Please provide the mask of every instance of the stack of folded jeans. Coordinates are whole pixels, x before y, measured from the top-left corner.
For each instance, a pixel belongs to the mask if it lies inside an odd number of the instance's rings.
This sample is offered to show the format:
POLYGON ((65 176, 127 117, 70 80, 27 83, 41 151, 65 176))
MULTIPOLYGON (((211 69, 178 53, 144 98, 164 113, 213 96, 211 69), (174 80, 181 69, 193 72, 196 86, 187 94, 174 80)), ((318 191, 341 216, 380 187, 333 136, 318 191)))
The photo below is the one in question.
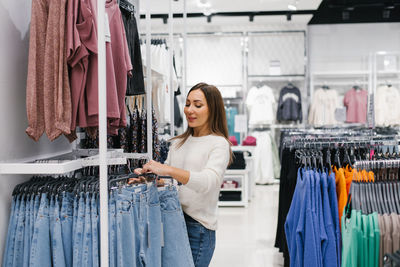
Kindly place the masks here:
MULTIPOLYGON (((42 267, 53 266, 99 266, 100 258, 100 238, 99 197, 97 192, 68 192, 54 193, 50 191, 33 194, 14 194, 13 198, 6 246, 3 258, 3 266, 38 266, 42 267)), ((176 188, 173 184, 162 187, 157 187, 153 184, 139 184, 141 185, 120 187, 110 191, 109 196, 109 266, 167 266, 186 267, 194 266, 185 223, 176 188)))

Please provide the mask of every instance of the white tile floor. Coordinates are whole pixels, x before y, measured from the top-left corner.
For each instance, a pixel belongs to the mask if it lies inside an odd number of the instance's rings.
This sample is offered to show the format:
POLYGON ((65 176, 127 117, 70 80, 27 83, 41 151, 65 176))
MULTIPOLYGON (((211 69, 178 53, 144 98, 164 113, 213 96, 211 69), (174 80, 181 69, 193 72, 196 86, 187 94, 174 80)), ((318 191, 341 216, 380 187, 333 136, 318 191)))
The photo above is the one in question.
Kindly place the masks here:
POLYGON ((278 211, 279 185, 274 185, 264 186, 258 185, 255 190, 255 194, 247 208, 237 207, 219 207, 219 226, 217 232, 217 239, 216 249, 210 267, 268 267, 283 266, 283 257, 274 246, 278 211))

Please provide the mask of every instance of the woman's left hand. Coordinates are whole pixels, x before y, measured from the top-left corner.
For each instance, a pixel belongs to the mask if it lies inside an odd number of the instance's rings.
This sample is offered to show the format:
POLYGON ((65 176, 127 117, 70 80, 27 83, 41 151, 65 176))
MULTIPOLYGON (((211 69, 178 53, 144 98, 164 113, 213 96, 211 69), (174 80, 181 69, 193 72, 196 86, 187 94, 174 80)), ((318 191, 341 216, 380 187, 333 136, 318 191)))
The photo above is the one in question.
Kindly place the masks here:
POLYGON ((148 172, 156 174, 160 176, 165 176, 169 175, 168 169, 169 171, 169 166, 164 164, 162 164, 153 160, 151 160, 143 166, 142 171, 142 173, 144 173, 148 172))

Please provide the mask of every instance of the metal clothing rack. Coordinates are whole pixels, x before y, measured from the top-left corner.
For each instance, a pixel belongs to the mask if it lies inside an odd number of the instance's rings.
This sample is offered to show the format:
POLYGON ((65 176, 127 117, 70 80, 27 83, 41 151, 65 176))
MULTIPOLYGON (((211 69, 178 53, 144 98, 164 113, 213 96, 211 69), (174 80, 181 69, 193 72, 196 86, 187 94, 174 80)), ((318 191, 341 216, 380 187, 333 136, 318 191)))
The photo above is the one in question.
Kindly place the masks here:
POLYGON ((386 159, 384 160, 366 160, 356 161, 353 166, 357 169, 359 170, 362 169, 373 169, 392 168, 400 168, 400 159, 386 159))

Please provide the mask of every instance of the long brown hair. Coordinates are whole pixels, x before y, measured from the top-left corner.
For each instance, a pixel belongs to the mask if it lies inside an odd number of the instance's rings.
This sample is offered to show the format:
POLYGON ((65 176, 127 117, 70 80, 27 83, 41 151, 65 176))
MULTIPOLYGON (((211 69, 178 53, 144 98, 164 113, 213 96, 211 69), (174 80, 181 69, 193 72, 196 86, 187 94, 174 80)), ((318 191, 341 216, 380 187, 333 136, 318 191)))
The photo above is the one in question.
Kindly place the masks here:
MULTIPOLYGON (((212 134, 224 137, 230 145, 227 123, 224 105, 222 97, 220 91, 213 85, 209 85, 206 83, 198 83, 189 90, 188 95, 195 90, 201 90, 205 96, 209 112, 208 123, 209 128, 212 134)), ((179 147, 185 143, 189 136, 193 135, 194 132, 193 128, 188 126, 184 133, 171 139, 171 140, 180 139, 178 146, 179 147)), ((230 147, 230 158, 229 165, 232 161, 232 151, 230 147)))

